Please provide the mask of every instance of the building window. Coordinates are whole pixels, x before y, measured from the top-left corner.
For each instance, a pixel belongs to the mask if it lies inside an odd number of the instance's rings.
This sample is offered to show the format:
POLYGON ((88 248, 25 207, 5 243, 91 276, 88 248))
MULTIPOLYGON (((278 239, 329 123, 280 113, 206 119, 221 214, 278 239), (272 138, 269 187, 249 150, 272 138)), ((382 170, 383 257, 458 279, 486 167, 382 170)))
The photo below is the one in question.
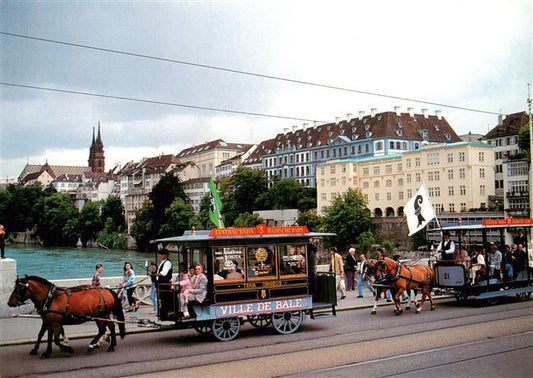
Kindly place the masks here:
POLYGON ((449 186, 448 188, 448 192, 449 196, 453 196, 454 194, 454 188, 453 186, 449 186))
POLYGON ((453 153, 448 153, 447 157, 448 159, 448 163, 453 163, 453 153))
POLYGON ((407 194, 407 198, 411 198, 412 196, 412 189, 407 189, 407 193, 405 194, 407 194))
POLYGON ((325 193, 321 193, 320 197, 322 201, 325 201, 327 198, 327 194, 325 193))
POLYGON ((411 183, 411 175, 410 173, 406 175, 406 181, 407 183, 411 183))
POLYGON ((367 181, 366 180, 363 184, 363 188, 366 189, 370 188, 369 187, 369 182, 367 181))
POLYGON ((415 182, 421 182, 421 175, 418 171, 416 174, 415 172, 415 182))
POLYGON ((480 195, 485 195, 485 185, 480 185, 480 195))
POLYGON ((460 211, 465 211, 467 210, 466 205, 466 203, 460 203, 460 209, 461 207, 460 211))
POLYGON ((381 183, 377 180, 375 181, 374 182, 374 188, 379 188, 380 184, 381 183))
POLYGON ((484 162, 485 153, 483 152, 479 152, 479 162, 484 162))
POLYGON ((369 169, 370 168, 366 167, 364 168, 363 169, 363 176, 368 176, 369 174, 369 169))
POLYGON ((451 212, 455 212, 455 208, 454 203, 450 203, 449 206, 449 211, 451 212))
POLYGON ((388 179, 386 181, 386 187, 392 187, 392 180, 388 179))
POLYGON ((404 191, 399 191, 399 192, 398 196, 399 200, 403 200, 404 199, 403 192, 404 191))
POLYGON ((484 178, 485 176, 485 170, 484 168, 480 168, 479 171, 479 176, 480 178, 484 178))
POLYGON ((393 165, 389 164, 385 166, 386 170, 386 173, 392 173, 392 166, 393 165))
POLYGON ((466 187, 467 186, 463 185, 458 186, 460 187, 460 195, 466 195, 466 187))
POLYGON ((466 176, 465 172, 465 168, 460 168, 459 171, 459 179, 464 179, 466 176))
POLYGON ((398 186, 403 186, 403 178, 399 178, 398 181, 398 186))
POLYGON ((453 169, 449 169, 451 170, 448 170, 448 178, 449 180, 453 180, 454 174, 453 169))
POLYGON ((411 168, 411 159, 406 159, 406 166, 407 168, 411 168))
POLYGON ((336 169, 335 165, 331 165, 330 168, 330 174, 334 174, 336 173, 336 169))
POLYGON ((391 197, 392 197, 390 192, 387 192, 387 200, 390 201, 391 201, 391 197))
POLYGON ((459 152, 459 160, 460 162, 464 162, 465 160, 465 153, 463 152, 459 152))
POLYGON ((420 158, 416 157, 418 158, 415 158, 415 167, 420 167, 420 158))
POLYGON ((379 193, 375 193, 375 200, 378 201, 379 201, 380 198, 379 193))
POLYGON ((373 169, 374 174, 377 175, 375 174, 380 174, 380 167, 378 166, 374 166, 373 169))

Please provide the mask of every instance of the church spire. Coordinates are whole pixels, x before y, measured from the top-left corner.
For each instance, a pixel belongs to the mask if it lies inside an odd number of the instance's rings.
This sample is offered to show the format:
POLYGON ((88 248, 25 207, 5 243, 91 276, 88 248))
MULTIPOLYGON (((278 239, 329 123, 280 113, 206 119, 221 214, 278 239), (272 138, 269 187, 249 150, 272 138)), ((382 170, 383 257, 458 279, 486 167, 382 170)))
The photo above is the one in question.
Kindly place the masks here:
POLYGON ((101 143, 102 142, 101 139, 101 130, 100 121, 98 121, 98 132, 96 141, 101 143))
POLYGON ((99 120, 98 125, 98 134, 95 140, 95 127, 93 127, 93 132, 92 143, 90 149, 88 164, 92 172, 105 172, 105 159, 102 139, 101 136, 101 126, 99 120))

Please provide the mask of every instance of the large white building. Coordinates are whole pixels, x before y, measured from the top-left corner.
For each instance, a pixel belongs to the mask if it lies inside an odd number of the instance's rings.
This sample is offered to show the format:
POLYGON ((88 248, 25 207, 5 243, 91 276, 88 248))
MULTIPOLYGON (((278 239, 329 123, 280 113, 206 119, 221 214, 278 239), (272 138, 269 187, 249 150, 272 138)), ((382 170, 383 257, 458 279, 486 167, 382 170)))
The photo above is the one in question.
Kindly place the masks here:
POLYGON ((387 156, 362 159, 354 159, 332 160, 317 166, 317 209, 319 214, 323 214, 325 209, 337 196, 341 195, 350 188, 359 188, 375 217, 403 215, 403 206, 416 192, 423 182, 425 183, 436 212, 461 212, 473 209, 487 208, 489 195, 494 195, 494 160, 493 147, 489 144, 474 142, 460 142, 450 144, 423 145, 421 149, 387 156))

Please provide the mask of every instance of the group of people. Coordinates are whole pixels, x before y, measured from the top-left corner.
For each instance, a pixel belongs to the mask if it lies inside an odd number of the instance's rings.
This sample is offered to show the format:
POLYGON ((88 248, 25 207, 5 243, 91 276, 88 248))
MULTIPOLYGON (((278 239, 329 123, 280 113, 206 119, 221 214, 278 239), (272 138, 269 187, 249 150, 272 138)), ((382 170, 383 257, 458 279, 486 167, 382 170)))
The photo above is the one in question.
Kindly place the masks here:
POLYGON ((462 264, 468 269, 470 282, 472 284, 478 283, 483 277, 495 279, 504 282, 514 280, 523 280, 527 279, 527 255, 521 242, 512 246, 506 245, 499 248, 496 243, 490 242, 488 252, 481 246, 474 246, 472 256, 469 256, 466 250, 456 247, 454 242, 450 238, 449 232, 444 232, 443 239, 435 249, 431 259, 433 264, 436 260, 453 261, 462 264))
MULTIPOLYGON (((173 265, 169 257, 169 251, 162 248, 159 252, 161 260, 158 266, 155 261, 151 262, 148 272, 151 278, 151 286, 150 295, 153 305, 153 314, 158 313, 161 298, 158 298, 157 291, 158 287, 162 289, 164 293, 169 294, 171 288, 176 288, 180 290, 179 294, 180 298, 180 310, 183 314, 184 318, 190 317, 187 305, 189 301, 197 301, 201 303, 205 300, 207 291, 207 278, 203 271, 203 266, 200 264, 195 264, 187 271, 184 264, 180 264, 180 272, 172 282, 172 271, 173 265)), ((133 295, 136 285, 136 276, 131 262, 125 262, 123 270, 123 280, 117 285, 125 290, 128 301, 128 307, 127 312, 137 311, 139 306, 133 295)), ((99 263, 95 265, 95 270, 92 280, 92 286, 101 287, 100 277, 104 269, 103 264, 99 263)), ((172 298, 168 297, 166 302, 167 306, 172 304, 172 298)))
MULTIPOLYGON (((339 292, 341 300, 346 298, 346 291, 355 291, 357 284, 358 298, 363 298, 363 289, 366 288, 371 291, 372 295, 375 295, 375 290, 368 280, 364 273, 366 264, 368 263, 365 254, 356 255, 357 250, 353 247, 349 248, 348 253, 345 259, 338 253, 336 247, 332 247, 330 250, 330 267, 329 271, 335 273, 336 281, 336 290, 339 292)), ((380 247, 377 251, 377 259, 384 259, 384 252, 380 247)), ((387 301, 392 301, 392 294, 387 289, 386 294, 387 301)))

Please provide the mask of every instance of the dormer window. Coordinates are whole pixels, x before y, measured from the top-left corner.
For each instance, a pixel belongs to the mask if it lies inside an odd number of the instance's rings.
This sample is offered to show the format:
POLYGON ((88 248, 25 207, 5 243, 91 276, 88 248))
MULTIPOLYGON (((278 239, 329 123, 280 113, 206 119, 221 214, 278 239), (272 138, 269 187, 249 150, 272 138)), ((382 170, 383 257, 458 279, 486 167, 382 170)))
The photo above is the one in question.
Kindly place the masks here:
POLYGON ((451 140, 451 134, 449 133, 445 133, 444 136, 446 139, 447 140, 451 140))
POLYGON ((398 123, 397 121, 397 126, 401 128, 402 128, 402 123, 400 120, 398 123))
POLYGON ((419 130, 419 135, 423 138, 427 138, 428 136, 428 131, 426 129, 423 129, 419 130))
POLYGON ((355 125, 355 121, 353 119, 350 123, 351 126, 354 126, 355 125))
POLYGON ((437 131, 439 131, 439 125, 434 125, 434 129, 437 131))
POLYGON ((329 130, 328 135, 330 138, 333 134, 333 132, 331 131, 330 132, 329 130))
POLYGON ((379 114, 377 118, 379 122, 380 121, 382 120, 382 116, 380 115, 379 114))
POLYGON ((345 134, 345 130, 343 129, 341 129, 340 132, 341 135, 344 135, 345 134))
POLYGON ((371 131, 367 131, 366 134, 366 138, 370 138, 372 136, 372 132, 371 131))
POLYGON ((368 131, 370 126, 371 125, 366 124, 368 125, 365 125, 365 131, 368 131))
POLYGON ((307 145, 307 147, 312 147, 313 145, 313 143, 312 142, 308 142, 307 145))
POLYGON ((353 139, 354 141, 358 139, 359 137, 359 135, 358 134, 354 134, 352 137, 352 141, 353 139))
POLYGON ((363 121, 364 124, 366 124, 368 120, 368 118, 364 118, 363 121))
POLYGON ((353 127, 352 130, 353 134, 354 133, 357 131, 357 127, 353 127))
POLYGON ((319 140, 317 144, 319 147, 322 143, 322 141, 319 140))
POLYGON ((397 129, 399 130, 396 130, 396 134, 399 136, 402 136, 403 132, 401 129, 397 129))

